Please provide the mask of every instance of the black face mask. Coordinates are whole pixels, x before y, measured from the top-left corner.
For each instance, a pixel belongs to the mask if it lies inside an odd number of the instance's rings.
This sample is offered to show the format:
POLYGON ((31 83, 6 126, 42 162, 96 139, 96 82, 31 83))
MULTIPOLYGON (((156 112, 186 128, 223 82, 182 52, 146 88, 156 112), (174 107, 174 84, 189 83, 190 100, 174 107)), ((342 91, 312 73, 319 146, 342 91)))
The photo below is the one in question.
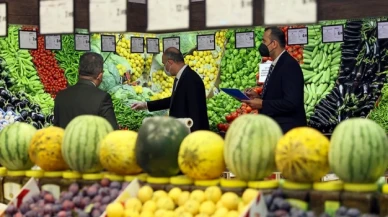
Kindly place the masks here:
MULTIPOLYGON (((259 50, 260 55, 263 57, 270 57, 270 52, 267 46, 268 45, 266 45, 263 43, 261 43, 258 50, 259 50)), ((269 44, 270 45, 272 42, 269 44)))

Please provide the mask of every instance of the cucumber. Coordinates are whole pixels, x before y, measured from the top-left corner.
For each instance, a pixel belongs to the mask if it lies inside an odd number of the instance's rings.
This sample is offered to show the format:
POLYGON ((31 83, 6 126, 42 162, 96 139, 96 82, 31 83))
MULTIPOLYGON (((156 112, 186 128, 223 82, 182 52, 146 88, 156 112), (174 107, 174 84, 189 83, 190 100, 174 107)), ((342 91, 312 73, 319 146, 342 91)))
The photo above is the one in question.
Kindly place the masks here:
POLYGON ((312 55, 310 56, 315 57, 317 54, 318 50, 318 46, 316 46, 313 51, 312 55))
POLYGON ((311 59, 303 59, 303 61, 304 63, 309 65, 312 61, 311 59))
POLYGON ((314 76, 312 80, 312 83, 316 83, 321 77, 323 73, 321 72, 320 72, 314 76))
POLYGON ((336 58, 341 56, 341 51, 337 51, 337 52, 334 53, 333 51, 332 55, 332 59, 336 59, 336 58))
POLYGON ((330 65, 331 66, 333 66, 339 64, 341 61, 341 57, 338 57, 334 59, 333 60, 330 65))
POLYGON ((303 64, 300 66, 302 69, 311 70, 312 68, 310 65, 312 64, 303 64))
POLYGON ((305 50, 303 50, 303 54, 308 54, 306 55, 312 56, 313 52, 305 50))
POLYGON ((303 57, 304 61, 306 59, 312 59, 312 56, 306 53, 305 52, 304 50, 303 57))
POLYGON ((309 74, 311 73, 303 75, 304 79, 304 82, 307 83, 307 81, 313 77, 315 75, 313 74, 309 74))
POLYGON ((323 59, 324 60, 320 61, 320 63, 318 67, 319 70, 323 70, 323 68, 325 64, 327 57, 326 53, 323 53, 323 59))

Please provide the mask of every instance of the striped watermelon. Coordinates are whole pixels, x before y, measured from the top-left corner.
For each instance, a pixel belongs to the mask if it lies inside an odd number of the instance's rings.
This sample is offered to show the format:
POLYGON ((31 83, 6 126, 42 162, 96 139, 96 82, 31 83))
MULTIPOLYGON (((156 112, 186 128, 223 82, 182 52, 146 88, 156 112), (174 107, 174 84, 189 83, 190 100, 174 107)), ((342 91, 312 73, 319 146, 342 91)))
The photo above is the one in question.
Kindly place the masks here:
POLYGON ((384 173, 388 165, 388 139, 383 128, 373 121, 368 119, 356 118, 352 118, 340 123, 335 129, 332 135, 331 140, 329 154, 329 160, 330 168, 342 181, 349 183, 375 183, 384 173))
POLYGON ((65 130, 63 143, 62 146, 62 155, 64 159, 67 164, 72 170, 77 171, 83 173, 90 173, 102 171, 102 167, 99 160, 99 144, 102 139, 109 133, 113 131, 111 124, 105 119, 101 117, 89 115, 83 115, 75 118, 69 123, 65 130))
POLYGON ((37 130, 31 125, 26 123, 16 122, 12 124, 5 127, 0 133, 0 163, 9 170, 28 170, 33 166, 33 162, 30 160, 28 151, 30 142, 37 130))
POLYGON ((262 180, 276 170, 275 159, 275 149, 278 141, 282 135, 282 131, 278 124, 272 119, 264 115, 247 114, 239 117, 233 121, 228 130, 225 139, 224 156, 227 168, 241 180, 248 181, 262 180))

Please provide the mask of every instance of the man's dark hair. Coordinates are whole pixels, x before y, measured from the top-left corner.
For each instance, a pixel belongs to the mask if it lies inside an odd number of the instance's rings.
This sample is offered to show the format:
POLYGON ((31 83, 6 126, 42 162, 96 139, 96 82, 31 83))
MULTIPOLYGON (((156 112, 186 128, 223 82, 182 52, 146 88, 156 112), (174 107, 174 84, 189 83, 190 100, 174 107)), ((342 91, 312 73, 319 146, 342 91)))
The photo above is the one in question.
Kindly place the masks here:
POLYGON ((99 73, 103 72, 103 58, 100 54, 92 52, 86 52, 80 57, 79 70, 79 75, 82 76, 87 76, 94 77, 98 76, 99 73))
POLYGON ((272 40, 276 40, 283 49, 286 45, 286 40, 284 32, 279 28, 277 27, 268 27, 264 29, 266 30, 265 31, 269 30, 271 31, 270 36, 272 40))
POLYGON ((167 48, 164 52, 164 55, 166 55, 167 59, 170 59, 174 61, 175 62, 180 63, 184 62, 184 58, 182 53, 177 49, 174 47, 169 47, 171 48, 167 48))

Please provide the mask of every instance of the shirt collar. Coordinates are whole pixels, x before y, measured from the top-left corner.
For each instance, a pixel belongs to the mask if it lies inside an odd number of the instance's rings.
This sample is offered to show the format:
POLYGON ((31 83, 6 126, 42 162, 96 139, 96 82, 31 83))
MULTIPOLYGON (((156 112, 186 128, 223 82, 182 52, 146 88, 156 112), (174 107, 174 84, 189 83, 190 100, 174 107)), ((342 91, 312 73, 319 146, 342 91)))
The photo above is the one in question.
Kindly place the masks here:
POLYGON ((186 69, 187 65, 184 65, 177 74, 176 76, 176 80, 177 78, 179 80, 184 70, 186 69))
POLYGON ((276 65, 279 59, 286 50, 283 50, 278 56, 272 63, 273 66, 277 66, 276 65))

